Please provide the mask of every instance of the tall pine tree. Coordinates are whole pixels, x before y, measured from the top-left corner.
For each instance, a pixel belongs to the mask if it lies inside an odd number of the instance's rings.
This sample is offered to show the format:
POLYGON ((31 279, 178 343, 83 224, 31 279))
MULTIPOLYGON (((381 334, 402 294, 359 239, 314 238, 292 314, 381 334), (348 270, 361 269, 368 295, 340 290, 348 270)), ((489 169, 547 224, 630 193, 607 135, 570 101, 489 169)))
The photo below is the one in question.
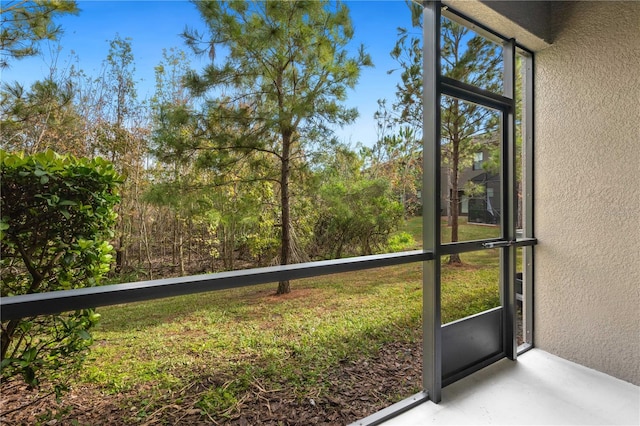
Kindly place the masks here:
MULTIPOLYGON (((325 1, 213 1, 195 3, 211 33, 203 49, 198 47, 203 38, 197 33, 186 33, 187 42, 202 53, 208 53, 214 62, 199 74, 193 72, 189 77, 189 86, 201 95, 212 89, 225 94, 210 101, 209 119, 223 123, 229 123, 230 134, 217 136, 217 150, 226 157, 269 156, 278 169, 271 177, 278 184, 280 203, 281 246, 278 263, 285 265, 293 262, 295 232, 292 228, 292 194, 290 189, 292 172, 305 163, 307 150, 318 137, 330 133, 330 125, 350 123, 357 117, 357 110, 344 107, 347 90, 357 83, 362 67, 372 64, 362 45, 355 56, 350 56, 347 47, 354 35, 348 9, 344 4, 325 1), (215 64, 216 51, 224 52, 222 64, 215 64)), ((277 294, 290 293, 290 282, 280 281, 277 294)))

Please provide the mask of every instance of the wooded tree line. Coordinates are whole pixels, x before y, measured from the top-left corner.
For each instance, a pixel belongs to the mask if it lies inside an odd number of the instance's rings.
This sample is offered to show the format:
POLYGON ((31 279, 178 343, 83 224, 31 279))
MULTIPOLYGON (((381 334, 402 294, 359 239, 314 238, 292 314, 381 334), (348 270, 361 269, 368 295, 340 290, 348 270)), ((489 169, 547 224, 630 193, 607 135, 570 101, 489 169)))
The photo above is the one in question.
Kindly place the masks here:
MULTIPOLYGON (((361 68, 371 65, 371 59, 362 47, 354 53, 346 49, 354 34, 346 5, 325 2, 205 2, 195 4, 209 24, 210 34, 185 33, 185 38, 194 52, 209 54, 213 60, 203 71, 190 70, 188 53, 176 48, 165 50, 162 62, 156 68, 156 90, 152 99, 138 99, 132 41, 116 35, 98 75, 88 75, 76 66, 66 70, 52 69, 50 74, 27 88, 16 82, 5 83, 1 90, 2 146, 10 152, 36 153, 49 149, 82 157, 101 157, 113 163, 124 180, 113 242, 116 252, 115 272, 150 278, 172 274, 183 274, 374 253, 386 250, 389 235, 402 223, 408 185, 415 189, 418 176, 409 184, 398 164, 407 164, 401 151, 381 158, 342 144, 331 135, 330 126, 351 123, 358 111, 344 106, 347 90, 356 86, 361 68), (219 60, 213 53, 222 46, 230 52, 219 60)), ((290 291, 287 282, 280 284, 279 293, 290 291)))
MULTIPOLYGON (((165 49, 162 62, 155 67, 156 85, 154 97, 142 100, 138 97, 132 41, 115 35, 99 75, 87 75, 81 68, 52 69, 50 74, 29 87, 9 82, 1 88, 2 145, 10 152, 36 153, 48 149, 90 158, 100 156, 112 162, 124 179, 114 240, 116 252, 115 272, 133 275, 122 280, 231 269, 373 253, 386 250, 388 239, 406 217, 420 213, 422 115, 421 38, 402 28, 392 56, 398 61, 401 79, 395 100, 380 100, 377 114, 378 138, 369 146, 349 147, 334 138, 330 126, 352 123, 358 111, 344 106, 347 90, 356 86, 361 69, 373 64, 364 48, 346 49, 355 35, 346 5, 325 2, 200 2, 194 3, 208 26, 208 33, 185 32, 186 43, 193 53, 208 55, 212 62, 202 70, 191 70, 189 54, 178 48, 165 49)), ((495 47, 449 20, 443 27, 445 72, 461 80, 483 84, 491 89, 499 82, 495 47)), ((442 131, 452 148, 448 159, 455 177, 480 148, 473 142, 482 121, 467 105, 447 104, 445 114, 453 124, 442 131)), ((414 26, 420 27, 418 8, 410 5, 414 26)), ((55 13, 77 12, 76 8, 56 9, 58 2, 49 2, 55 13)), ((288 293, 289 285, 283 281, 277 292, 288 293)), ((13 54, 14 58, 36 50, 13 54)), ((3 51, 9 48, 3 37, 3 51)))

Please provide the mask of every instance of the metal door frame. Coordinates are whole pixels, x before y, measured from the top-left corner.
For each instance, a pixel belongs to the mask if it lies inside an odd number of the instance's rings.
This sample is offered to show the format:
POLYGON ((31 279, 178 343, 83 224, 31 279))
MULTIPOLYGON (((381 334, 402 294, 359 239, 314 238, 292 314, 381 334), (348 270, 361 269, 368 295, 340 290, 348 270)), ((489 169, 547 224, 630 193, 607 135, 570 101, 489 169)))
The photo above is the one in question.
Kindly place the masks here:
MULTIPOLYGON (((430 207, 423 210, 424 249, 434 252, 434 260, 424 263, 423 282, 423 385, 432 401, 439 403, 443 387, 502 358, 517 359, 515 274, 516 270, 516 242, 516 223, 515 70, 516 43, 514 39, 505 39, 476 24, 466 25, 482 35, 501 42, 503 46, 503 95, 497 94, 442 76, 440 60, 440 42, 442 6, 439 1, 428 1, 423 4, 423 121, 424 147, 423 202, 430 207), (497 110, 501 112, 501 213, 501 238, 442 245, 440 220, 441 202, 440 149, 441 101, 443 94, 497 110), (444 255, 493 248, 500 247, 500 262, 501 306, 443 326, 441 322, 441 271, 440 260, 444 255), (476 352, 473 356, 466 352, 458 356, 452 356, 463 343, 476 352)), ((448 9, 445 14, 459 22, 465 18, 448 9)))

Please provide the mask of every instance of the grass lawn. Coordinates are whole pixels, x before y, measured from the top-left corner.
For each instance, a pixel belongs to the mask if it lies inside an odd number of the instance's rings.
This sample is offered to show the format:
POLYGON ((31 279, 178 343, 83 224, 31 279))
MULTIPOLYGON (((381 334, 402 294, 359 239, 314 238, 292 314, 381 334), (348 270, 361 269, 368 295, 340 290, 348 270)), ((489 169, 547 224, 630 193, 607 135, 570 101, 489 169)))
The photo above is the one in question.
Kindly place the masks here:
MULTIPOLYGON (((467 241, 484 239, 497 238, 500 234, 500 228, 494 225, 472 224, 467 224, 467 217, 459 217, 459 241, 467 241)), ((405 225, 402 231, 412 234, 417 242, 422 242, 422 217, 415 217, 406 221, 405 225)), ((446 217, 441 219, 441 239, 443 243, 448 243, 451 239, 451 231, 447 224, 446 217)))
POLYGON ((274 284, 101 309, 103 317, 92 352, 93 361, 86 364, 81 381, 98 383, 106 392, 144 391, 146 398, 152 406, 154 397, 202 381, 202 377, 212 377, 214 385, 209 392, 202 394, 197 406, 215 418, 224 416, 258 380, 265 389, 291 388, 299 399, 317 397, 329 391, 325 378, 338 364, 373 355, 383 344, 394 340, 413 341, 420 338, 421 294, 421 267, 417 264, 410 267, 396 267, 374 270, 369 274, 345 274, 295 281, 291 296, 274 297, 274 284))
MULTIPOLYGON (((421 264, 409 264, 367 271, 341 274, 294 281, 291 295, 275 297, 276 284, 272 284, 103 308, 99 310, 102 316, 90 357, 77 381, 77 386, 92 384, 108 394, 128 394, 130 422, 142 422, 169 400, 180 405, 184 389, 196 386, 199 390, 193 407, 211 419, 223 422, 232 415, 248 393, 257 386, 267 392, 286 388, 297 400, 310 400, 331 394, 330 375, 341 365, 351 362, 365 362, 389 342, 416 342, 421 339, 422 269, 421 264)), ((498 253, 494 250, 463 254, 464 267, 443 267, 443 321, 447 322, 497 305, 498 271, 498 253)), ((460 231, 463 235, 476 235, 495 232, 494 228, 463 224, 460 231)), ((421 241, 421 218, 413 218, 406 225, 406 231, 421 241)), ((409 395, 389 395, 392 403, 409 395)))
MULTIPOLYGON (((442 292, 442 322, 447 323, 495 307, 499 305, 499 253, 497 249, 464 253, 460 255, 465 266, 453 267, 446 264, 447 258, 443 260, 441 272, 442 292)), ((465 217, 459 217, 459 241, 467 241, 494 238, 499 236, 499 227, 495 226, 468 224, 465 217)), ((406 224, 405 231, 411 233, 417 241, 422 241, 422 218, 411 218, 406 224)), ((441 227, 442 243, 450 243, 451 231, 447 225, 447 221, 445 217, 441 221, 441 227)))

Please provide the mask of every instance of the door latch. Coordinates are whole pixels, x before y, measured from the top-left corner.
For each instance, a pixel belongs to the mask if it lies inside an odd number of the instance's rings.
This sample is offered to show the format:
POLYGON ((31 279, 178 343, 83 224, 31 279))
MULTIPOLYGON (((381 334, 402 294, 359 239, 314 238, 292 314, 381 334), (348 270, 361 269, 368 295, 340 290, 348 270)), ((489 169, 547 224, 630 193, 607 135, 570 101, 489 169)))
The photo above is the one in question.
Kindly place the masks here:
POLYGON ((516 240, 507 240, 505 241, 499 241, 483 243, 482 246, 486 248, 493 248, 508 247, 514 244, 516 240))

